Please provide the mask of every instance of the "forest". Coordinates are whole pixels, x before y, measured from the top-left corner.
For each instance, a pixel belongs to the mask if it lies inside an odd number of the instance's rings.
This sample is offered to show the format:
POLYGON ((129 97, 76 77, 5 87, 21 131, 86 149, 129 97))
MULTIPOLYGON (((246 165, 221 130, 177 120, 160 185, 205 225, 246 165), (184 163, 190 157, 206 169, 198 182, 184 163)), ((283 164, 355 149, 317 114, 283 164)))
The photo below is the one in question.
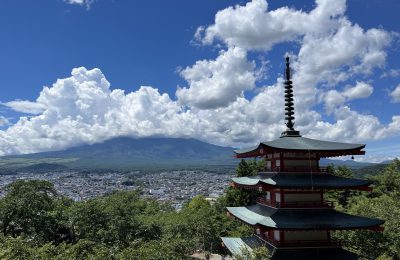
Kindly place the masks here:
MULTIPOLYGON (((225 206, 250 205, 256 197, 255 191, 245 191, 227 186, 226 193, 211 205, 203 196, 198 196, 186 203, 182 210, 176 211, 167 203, 141 197, 141 191, 117 191, 108 195, 84 201, 75 202, 58 194, 51 182, 36 180, 17 180, 7 186, 7 194, 0 200, 0 259, 147 259, 151 260, 166 259, 189 259, 194 252, 227 254, 220 241, 220 236, 245 236, 251 234, 250 228, 226 216, 225 206)), ((346 249, 359 254, 362 259, 399 259, 400 255, 400 161, 396 158, 392 163, 378 173, 370 177, 374 182, 372 192, 352 191, 329 192, 327 199, 335 201, 335 209, 353 214, 378 218, 385 220, 384 231, 380 232, 364 231, 335 232, 334 236, 342 240, 346 249)), ((259 166, 256 161, 243 161, 238 166, 236 172, 238 176, 254 175, 259 166)), ((350 178, 353 174, 351 170, 343 166, 338 167, 330 166, 329 171, 336 175, 350 178)), ((248 254, 244 259, 268 259, 268 252, 254 252, 248 254)))

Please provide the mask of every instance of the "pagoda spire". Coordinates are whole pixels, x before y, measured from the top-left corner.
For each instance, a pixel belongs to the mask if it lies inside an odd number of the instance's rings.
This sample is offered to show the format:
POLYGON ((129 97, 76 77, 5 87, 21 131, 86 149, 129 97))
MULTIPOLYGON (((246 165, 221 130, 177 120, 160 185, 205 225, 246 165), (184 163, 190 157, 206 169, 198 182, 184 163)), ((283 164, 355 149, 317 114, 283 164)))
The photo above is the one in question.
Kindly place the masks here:
POLYGON ((285 117, 286 123, 285 123, 287 127, 286 131, 282 132, 281 137, 288 136, 300 136, 300 132, 295 130, 294 127, 294 122, 295 116, 294 118, 293 88, 291 78, 291 72, 289 60, 289 57, 286 57, 286 63, 285 76, 286 78, 284 83, 285 87, 285 117))

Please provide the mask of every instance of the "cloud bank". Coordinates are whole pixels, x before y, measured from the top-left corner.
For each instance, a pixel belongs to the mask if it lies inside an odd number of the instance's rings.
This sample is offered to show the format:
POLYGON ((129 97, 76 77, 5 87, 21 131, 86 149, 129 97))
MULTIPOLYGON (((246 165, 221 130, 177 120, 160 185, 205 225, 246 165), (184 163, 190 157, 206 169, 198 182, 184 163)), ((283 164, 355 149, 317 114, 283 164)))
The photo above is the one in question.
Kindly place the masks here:
MULTIPOLYGON (((265 51, 272 51, 277 44, 286 43, 297 45, 298 53, 292 53, 296 116, 296 127, 303 135, 321 139, 360 142, 373 139, 381 139, 398 134, 400 129, 400 115, 393 115, 391 122, 384 124, 375 116, 352 110, 350 102, 356 99, 368 99, 374 90, 373 83, 368 78, 375 70, 383 70, 392 36, 386 30, 373 28, 365 30, 345 17, 346 3, 342 0, 317 0, 315 8, 310 13, 285 7, 269 11, 266 0, 253 0, 245 5, 226 8, 216 13, 214 25, 198 27, 195 38, 201 45, 223 46, 216 59, 201 60, 181 70, 180 74, 187 84, 177 87, 175 98, 150 86, 141 86, 137 91, 126 93, 120 89, 113 89, 100 69, 74 68, 70 77, 59 79, 50 87, 44 87, 35 101, 12 101, 3 104, 15 110, 31 114, 20 118, 17 123, 0 132, 0 155, 17 154, 62 149, 84 143, 93 143, 118 136, 146 137, 150 136, 191 137, 215 144, 237 146, 253 145, 259 141, 276 138, 284 130, 283 79, 279 77, 270 85, 260 85, 263 69, 253 60, 249 59, 249 53, 265 55, 265 51), (252 92, 252 98, 246 98, 245 92, 252 92), (334 120, 324 120, 327 114, 334 120), (323 111, 317 110, 318 105, 324 107, 323 111)), ((398 101, 398 86, 390 95, 394 103, 398 101)))

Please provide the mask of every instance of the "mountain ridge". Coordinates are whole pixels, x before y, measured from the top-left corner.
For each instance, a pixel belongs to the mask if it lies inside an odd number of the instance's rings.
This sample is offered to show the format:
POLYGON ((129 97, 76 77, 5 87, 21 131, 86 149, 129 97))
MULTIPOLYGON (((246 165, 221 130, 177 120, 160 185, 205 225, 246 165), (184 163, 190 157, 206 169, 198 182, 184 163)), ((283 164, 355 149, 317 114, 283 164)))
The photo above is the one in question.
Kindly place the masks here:
POLYGON ((1 160, 14 159, 37 159, 44 160, 46 157, 50 161, 41 161, 38 163, 53 163, 53 159, 66 159, 70 161, 62 162, 60 163, 71 168, 142 168, 147 166, 152 167, 172 167, 222 165, 233 165, 235 161, 233 157, 233 148, 214 145, 191 138, 172 138, 152 137, 144 138, 116 137, 99 143, 82 145, 66 149, 67 150, 44 152, 24 155, 4 156, 1 160))
MULTIPOLYGON (((22 155, 17 155, 0 157, 0 168, 35 169, 35 164, 39 170, 47 169, 84 168, 133 169, 138 168, 142 169, 149 168, 175 168, 198 167, 219 166, 224 165, 234 168, 240 160, 234 158, 234 148, 215 145, 191 138, 170 138, 158 137, 134 138, 123 136, 109 139, 99 143, 90 144, 86 144, 59 151, 53 151, 22 155)), ((345 161, 339 160, 333 160, 322 158, 320 165, 325 166, 331 164, 338 166, 343 165, 353 168, 358 168, 375 165, 371 163, 363 163, 350 160, 345 161)))

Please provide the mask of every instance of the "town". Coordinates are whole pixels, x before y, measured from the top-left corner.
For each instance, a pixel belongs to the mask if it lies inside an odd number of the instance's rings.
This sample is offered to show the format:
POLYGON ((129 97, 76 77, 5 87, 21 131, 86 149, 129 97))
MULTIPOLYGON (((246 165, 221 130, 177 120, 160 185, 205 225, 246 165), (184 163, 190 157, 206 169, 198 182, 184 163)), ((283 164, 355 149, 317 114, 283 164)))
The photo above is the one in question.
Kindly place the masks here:
POLYGON ((141 190, 143 197, 154 198, 160 201, 168 202, 178 210, 185 202, 198 195, 202 195, 209 200, 214 200, 222 195, 233 175, 232 170, 225 173, 218 172, 218 173, 205 170, 174 170, 154 172, 135 171, 127 172, 96 170, 80 171, 32 172, 15 172, 6 175, 2 175, 0 179, 0 197, 6 196, 6 186, 14 181, 19 179, 30 180, 36 179, 45 180, 52 182, 59 193, 76 201, 86 200, 91 198, 108 194, 120 190, 141 190))

